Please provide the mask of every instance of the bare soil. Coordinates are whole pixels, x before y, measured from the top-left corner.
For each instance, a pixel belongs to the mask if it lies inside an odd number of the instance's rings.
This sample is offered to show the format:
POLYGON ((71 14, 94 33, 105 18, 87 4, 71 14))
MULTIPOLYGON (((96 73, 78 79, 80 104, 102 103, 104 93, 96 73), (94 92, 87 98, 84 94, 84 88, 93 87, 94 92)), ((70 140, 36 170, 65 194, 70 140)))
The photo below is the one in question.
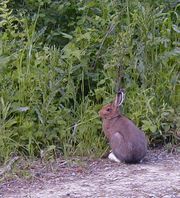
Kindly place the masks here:
POLYGON ((85 158, 57 159, 56 161, 45 163, 38 161, 29 162, 24 160, 18 163, 10 175, 5 175, 1 178, 0 189, 0 197, 7 198, 66 198, 117 198, 121 197, 126 198, 180 198, 180 153, 173 154, 163 150, 153 150, 148 152, 147 156, 143 162, 139 164, 127 164, 111 162, 107 159, 89 159, 85 158))

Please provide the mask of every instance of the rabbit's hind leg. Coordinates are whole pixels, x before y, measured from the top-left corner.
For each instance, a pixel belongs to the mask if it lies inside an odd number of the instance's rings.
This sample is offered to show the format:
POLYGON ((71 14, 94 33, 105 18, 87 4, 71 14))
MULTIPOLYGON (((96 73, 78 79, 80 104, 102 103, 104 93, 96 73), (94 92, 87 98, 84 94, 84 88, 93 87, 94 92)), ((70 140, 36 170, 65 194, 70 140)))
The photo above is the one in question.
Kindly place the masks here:
POLYGON ((111 152, 108 156, 108 158, 112 161, 120 163, 121 161, 115 156, 113 152, 111 152))
POLYGON ((110 144, 112 151, 112 152, 119 161, 124 162, 128 159, 129 156, 127 155, 129 155, 127 149, 127 147, 124 140, 123 136, 118 132, 117 132, 113 134, 110 140, 110 144))

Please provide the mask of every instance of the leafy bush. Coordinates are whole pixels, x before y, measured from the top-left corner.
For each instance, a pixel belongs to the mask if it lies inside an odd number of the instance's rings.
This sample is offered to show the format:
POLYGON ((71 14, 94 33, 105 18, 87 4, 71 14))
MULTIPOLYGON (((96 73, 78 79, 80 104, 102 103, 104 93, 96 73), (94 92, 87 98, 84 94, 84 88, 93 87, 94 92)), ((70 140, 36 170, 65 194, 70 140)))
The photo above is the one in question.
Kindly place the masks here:
POLYGON ((101 131, 101 122, 98 117, 98 110, 106 103, 112 101, 119 85, 125 87, 127 95, 122 111, 147 133, 151 145, 162 143, 178 144, 179 136, 179 65, 179 31, 178 27, 179 21, 179 4, 175 2, 171 4, 166 4, 160 0, 158 5, 150 1, 103 1, 99 0, 87 1, 35 1, 31 0, 17 1, 1 1, 0 18, 0 71, 0 162, 7 160, 11 155, 19 153, 31 156, 40 156, 43 150, 54 150, 65 155, 82 155, 99 156, 107 150, 107 143, 101 131))

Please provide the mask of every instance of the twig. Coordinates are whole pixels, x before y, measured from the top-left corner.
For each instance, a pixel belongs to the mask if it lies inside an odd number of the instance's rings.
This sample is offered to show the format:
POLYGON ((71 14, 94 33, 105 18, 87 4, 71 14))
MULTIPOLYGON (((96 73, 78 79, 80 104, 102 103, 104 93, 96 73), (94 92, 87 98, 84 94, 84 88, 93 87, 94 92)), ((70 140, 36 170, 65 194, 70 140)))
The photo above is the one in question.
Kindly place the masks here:
POLYGON ((10 172, 14 163, 20 158, 17 156, 15 157, 14 157, 6 164, 8 165, 4 165, 6 166, 1 169, 0 170, 0 176, 1 176, 7 172, 10 172))

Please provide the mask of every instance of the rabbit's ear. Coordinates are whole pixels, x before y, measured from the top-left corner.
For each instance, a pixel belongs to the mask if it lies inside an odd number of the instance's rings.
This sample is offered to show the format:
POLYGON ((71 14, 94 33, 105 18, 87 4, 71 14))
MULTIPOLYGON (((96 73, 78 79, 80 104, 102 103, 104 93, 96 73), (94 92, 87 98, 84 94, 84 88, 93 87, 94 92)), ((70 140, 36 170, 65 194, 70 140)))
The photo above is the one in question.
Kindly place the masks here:
POLYGON ((125 94, 123 89, 120 89, 117 94, 116 96, 115 103, 114 103, 116 107, 118 107, 123 103, 125 96, 125 94))

